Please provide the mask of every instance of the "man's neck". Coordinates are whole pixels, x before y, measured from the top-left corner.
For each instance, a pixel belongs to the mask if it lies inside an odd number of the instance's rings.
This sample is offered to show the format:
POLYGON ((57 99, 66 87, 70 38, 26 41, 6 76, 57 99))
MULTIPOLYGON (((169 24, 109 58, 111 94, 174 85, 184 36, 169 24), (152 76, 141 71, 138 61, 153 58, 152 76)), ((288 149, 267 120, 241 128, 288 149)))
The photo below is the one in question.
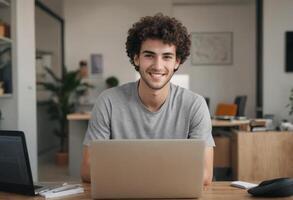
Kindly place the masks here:
POLYGON ((156 90, 149 88, 144 82, 140 80, 139 82, 138 89, 138 95, 141 101, 149 111, 154 112, 158 111, 167 99, 169 93, 170 83, 166 84, 162 89, 156 90))

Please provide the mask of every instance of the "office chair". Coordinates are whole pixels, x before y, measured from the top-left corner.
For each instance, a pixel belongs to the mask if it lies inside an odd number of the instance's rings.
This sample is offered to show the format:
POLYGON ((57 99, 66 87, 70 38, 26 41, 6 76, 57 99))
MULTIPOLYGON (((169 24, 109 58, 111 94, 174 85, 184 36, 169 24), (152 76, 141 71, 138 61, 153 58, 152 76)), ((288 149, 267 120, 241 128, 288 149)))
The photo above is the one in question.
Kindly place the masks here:
MULTIPOLYGON (((224 119, 229 120, 233 119, 236 115, 237 111, 237 105, 235 104, 229 104, 219 103, 217 106, 215 114, 215 119, 223 120, 224 119)), ((217 181, 222 180, 232 180, 232 172, 230 167, 226 166, 225 167, 221 166, 223 167, 215 167, 214 170, 214 174, 215 178, 217 181)), ((231 127, 213 127, 212 129, 212 133, 214 137, 225 137, 230 138, 231 136, 231 127)), ((220 144, 217 144, 217 145, 219 149, 220 144)), ((226 147, 223 149, 229 148, 231 147, 226 147)), ((230 146, 230 142, 228 145, 230 146)), ((229 138, 228 141, 230 141, 229 138)))
POLYGON ((235 104, 229 104, 219 103, 217 106, 217 107, 215 115, 218 116, 236 116, 237 110, 237 105, 235 104))
POLYGON ((205 100, 207 104, 208 108, 210 108, 210 101, 209 97, 204 97, 205 100))
POLYGON ((237 111, 236 116, 245 116, 245 109, 247 98, 247 96, 246 95, 242 95, 240 96, 236 96, 234 102, 237 106, 237 111))

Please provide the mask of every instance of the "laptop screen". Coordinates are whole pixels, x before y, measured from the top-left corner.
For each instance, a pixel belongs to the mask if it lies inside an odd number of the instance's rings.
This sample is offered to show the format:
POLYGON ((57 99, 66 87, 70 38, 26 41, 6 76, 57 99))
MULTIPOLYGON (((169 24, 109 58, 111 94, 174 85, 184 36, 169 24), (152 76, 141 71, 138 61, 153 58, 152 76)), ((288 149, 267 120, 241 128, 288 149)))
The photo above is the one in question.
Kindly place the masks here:
POLYGON ((27 171, 27 166, 21 137, 13 136, 2 136, 1 134, 0 139, 0 182, 7 183, 20 184, 29 185, 30 183, 29 177, 27 171))
POLYGON ((8 131, 0 130, 0 191, 5 191, 33 195, 35 194, 32 177, 29 161, 29 158, 26 145, 25 136, 23 132, 19 131, 8 131))

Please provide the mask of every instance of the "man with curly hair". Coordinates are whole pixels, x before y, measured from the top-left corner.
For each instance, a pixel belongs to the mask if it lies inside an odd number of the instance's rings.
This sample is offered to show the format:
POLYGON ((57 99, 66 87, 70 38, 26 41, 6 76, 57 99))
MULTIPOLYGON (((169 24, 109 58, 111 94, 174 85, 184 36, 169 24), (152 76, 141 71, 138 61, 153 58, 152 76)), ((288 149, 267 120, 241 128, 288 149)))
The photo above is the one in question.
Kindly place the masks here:
POLYGON ((189 138, 202 139, 206 142, 205 159, 204 184, 207 185, 211 184, 213 173, 213 150, 214 142, 211 132, 211 121, 207 105, 203 97, 190 91, 170 83, 170 79, 189 55, 191 42, 186 28, 177 20, 159 13, 154 16, 143 17, 129 29, 126 44, 126 48, 127 54, 136 71, 141 75, 139 81, 125 84, 121 86, 106 90, 100 94, 94 107, 84 141, 83 159, 81 173, 83 181, 90 181, 90 175, 89 168, 90 164, 88 148, 89 143, 94 140, 115 139, 155 139, 164 138, 185 139, 189 138))

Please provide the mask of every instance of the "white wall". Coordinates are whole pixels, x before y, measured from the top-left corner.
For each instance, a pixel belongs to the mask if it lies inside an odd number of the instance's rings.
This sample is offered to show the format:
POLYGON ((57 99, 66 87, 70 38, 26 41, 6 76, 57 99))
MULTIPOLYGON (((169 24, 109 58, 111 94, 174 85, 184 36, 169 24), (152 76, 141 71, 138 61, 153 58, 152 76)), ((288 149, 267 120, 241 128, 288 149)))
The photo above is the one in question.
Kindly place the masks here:
POLYGON ((34 30, 35 26, 34 13, 34 0, 28 0, 24 1, 20 0, 16 0, 16 47, 15 47, 17 59, 15 64, 16 66, 16 73, 14 77, 16 79, 17 102, 18 129, 25 131, 30 160, 31 168, 34 180, 37 180, 38 169, 37 166, 37 144, 36 121, 36 93, 35 70, 35 34, 34 30))
POLYGON ((291 88, 293 88, 293 73, 285 73, 285 31, 293 31, 293 0, 284 0, 280 1, 270 0, 265 0, 264 3, 264 53, 263 57, 264 75, 264 94, 263 98, 264 108, 264 114, 275 114, 276 121, 279 121, 283 119, 289 119, 293 120, 293 116, 289 117, 288 115, 289 109, 285 107, 289 102, 289 96, 291 88))
MULTIPOLYGON (((255 98, 255 8, 254 3, 220 4, 207 4, 198 6, 193 4, 184 6, 176 4, 172 6, 172 1, 166 0, 125 0, 121 1, 115 0, 89 0, 85 2, 77 0, 65 0, 64 10, 66 37, 66 63, 68 67, 74 69, 78 67, 78 62, 82 59, 86 59, 90 62, 90 53, 102 53, 104 58, 104 77, 114 75, 118 77, 121 83, 123 83, 135 80, 135 72, 130 64, 127 56, 125 52, 125 44, 128 28, 142 16, 149 15, 159 12, 172 16, 173 15, 179 19, 188 27, 189 31, 232 31, 234 34, 234 60, 232 66, 191 66, 190 60, 187 60, 178 73, 186 73, 190 75, 190 89, 210 98, 211 102, 212 114, 216 104, 220 102, 233 102, 236 95, 243 94, 248 95, 248 101, 246 113, 250 116, 254 116, 255 98)), ((103 79, 99 76, 99 80, 103 79)))
POLYGON ((179 71, 179 73, 186 73, 190 75, 190 81, 191 90, 210 98, 210 103, 211 113, 213 113, 217 104, 221 102, 232 103, 236 95, 248 95, 248 100, 246 110, 246 114, 251 117, 254 116, 255 104, 255 6, 254 1, 246 1, 246 3, 236 4, 199 4, 177 5, 174 6, 174 16, 182 21, 187 27, 190 32, 233 32, 233 64, 224 66, 215 65, 205 66, 195 66, 191 64, 191 57, 186 61, 179 71))

